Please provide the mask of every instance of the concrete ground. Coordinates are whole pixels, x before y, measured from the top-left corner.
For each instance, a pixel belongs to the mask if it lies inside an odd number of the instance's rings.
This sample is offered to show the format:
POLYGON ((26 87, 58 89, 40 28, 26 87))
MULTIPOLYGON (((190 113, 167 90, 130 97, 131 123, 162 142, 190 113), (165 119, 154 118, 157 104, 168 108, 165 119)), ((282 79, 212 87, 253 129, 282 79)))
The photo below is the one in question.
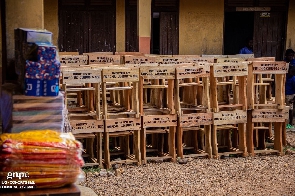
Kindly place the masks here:
POLYGON ((97 194, 90 188, 84 186, 78 185, 76 186, 80 189, 81 193, 81 196, 97 196, 97 194))

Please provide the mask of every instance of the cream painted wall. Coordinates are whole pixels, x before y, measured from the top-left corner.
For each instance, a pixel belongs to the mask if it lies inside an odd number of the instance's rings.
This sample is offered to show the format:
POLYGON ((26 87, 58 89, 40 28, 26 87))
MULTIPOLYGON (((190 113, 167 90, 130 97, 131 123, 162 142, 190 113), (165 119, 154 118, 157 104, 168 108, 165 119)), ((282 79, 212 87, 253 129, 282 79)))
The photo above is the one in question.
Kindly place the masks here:
POLYGON ((116 52, 124 52, 125 50, 125 0, 116 0, 116 52))
POLYGON ((151 35, 151 0, 137 0, 138 12, 137 11, 138 17, 137 15, 138 25, 138 36, 141 37, 150 37, 151 35))
POLYGON ((286 44, 286 48, 291 48, 295 50, 295 33, 294 35, 295 29, 295 0, 290 0, 289 2, 288 19, 287 31, 286 44))
POLYGON ((7 28, 6 26, 7 46, 7 56, 8 60, 13 59, 14 57, 14 29, 17 28, 33 28, 44 29, 44 17, 43 0, 6 0, 6 20, 7 28))
POLYGON ((44 0, 44 28, 53 33, 53 38, 52 36, 53 41, 53 45, 58 46, 58 0, 44 0))
POLYGON ((222 54, 223 44, 223 34, 224 12, 224 0, 208 0, 204 1, 188 0, 180 0, 179 5, 180 5, 179 12, 179 54, 195 54, 199 55, 204 54, 222 54))
MULTIPOLYGON (((224 3, 224 0, 209 0, 205 1, 185 0, 180 0, 179 21, 179 54, 222 54, 223 40, 224 3)), ((19 27, 34 28, 45 28, 53 33, 53 44, 57 46, 58 34, 58 0, 6 0, 6 21, 7 27, 6 31, 7 39, 7 58, 10 59, 14 58, 14 29, 19 27)), ((123 17, 125 18, 125 12, 123 9, 124 0, 117 0, 117 10, 121 10, 117 14, 117 24, 117 33, 116 37, 117 43, 117 51, 125 51, 125 23, 123 17)), ((287 31, 286 48, 291 48, 295 49, 295 0, 290 0, 289 6, 287 31)), ((142 22, 138 25, 141 25, 139 35, 145 37, 150 37, 150 22, 150 17, 145 18, 141 15, 144 13, 140 13, 142 22)), ((145 4, 150 2, 150 0, 137 0, 141 2, 139 9, 146 10, 143 9, 145 4)), ((2 60, 2 48, 1 43, 2 39, 0 39, 0 56, 2 60)), ((0 66, 2 66, 1 61, 0 66)))

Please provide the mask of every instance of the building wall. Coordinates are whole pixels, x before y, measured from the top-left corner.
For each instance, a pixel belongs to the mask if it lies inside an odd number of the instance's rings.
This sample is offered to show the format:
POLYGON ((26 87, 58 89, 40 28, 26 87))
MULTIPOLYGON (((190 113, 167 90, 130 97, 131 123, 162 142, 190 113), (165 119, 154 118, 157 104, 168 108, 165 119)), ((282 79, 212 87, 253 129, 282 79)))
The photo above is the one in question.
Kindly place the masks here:
MULTIPOLYGON (((185 0, 180 0, 179 19, 179 54, 222 54, 223 42, 224 5, 224 0, 209 0, 205 1, 185 0)), ((58 46, 58 0, 6 0, 6 16, 7 56, 8 59, 14 59, 14 29, 19 27, 30 28, 44 28, 52 32, 53 32, 53 44, 58 46)), ((290 0, 289 6, 286 44, 286 48, 291 48, 295 49, 295 0, 290 0)), ((123 51, 124 45, 122 39, 123 34, 119 33, 116 38, 117 40, 117 51, 123 51)), ((117 27, 119 27, 122 33, 123 25, 121 26, 117 22, 117 27)), ((2 60, 2 46, 0 45, 0 56, 2 60)), ((118 1, 117 6, 124 2, 118 1)), ((2 40, 1 33, 0 35, 0 43, 2 40)), ((3 65, 0 62, 0 67, 3 65)))
POLYGON ((119 52, 124 52, 125 50, 125 0, 117 0, 116 3, 116 51, 119 52))
POLYGON ((58 0, 44 0, 44 28, 49 31, 53 33, 53 38, 52 36, 53 41, 53 45, 58 46, 58 0))
POLYGON ((44 27, 44 17, 43 0, 6 0, 6 26, 7 48, 7 56, 8 60, 10 60, 14 58, 14 29, 17 28, 34 28, 43 29, 44 27))
POLYGON ((150 49, 151 29, 151 0, 138 0, 137 3, 137 28, 137 32, 139 43, 139 52, 143 53, 148 54, 150 53, 150 49))
POLYGON ((224 0, 208 0, 204 1, 188 0, 180 0, 179 5, 179 54, 222 54, 223 44, 223 34, 224 12, 224 0))
POLYGON ((289 3, 288 18, 287 29, 286 44, 286 48, 293 48, 291 49, 295 50, 295 34, 294 36, 295 28, 295 0, 290 0, 289 3))

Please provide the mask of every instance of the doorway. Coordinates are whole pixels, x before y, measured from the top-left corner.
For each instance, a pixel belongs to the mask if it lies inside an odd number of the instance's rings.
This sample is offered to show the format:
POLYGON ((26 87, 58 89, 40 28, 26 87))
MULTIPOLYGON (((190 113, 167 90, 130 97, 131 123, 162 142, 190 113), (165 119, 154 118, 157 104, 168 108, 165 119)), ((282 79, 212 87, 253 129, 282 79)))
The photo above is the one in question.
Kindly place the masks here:
POLYGON ((76 51, 80 53, 80 54, 90 52, 116 52, 116 0, 74 0, 76 1, 68 0, 59 0, 58 16, 59 28, 58 44, 60 51, 76 51))
POLYGON ((224 27, 225 30, 224 35, 224 54, 227 55, 231 55, 238 54, 240 49, 245 46, 245 45, 247 38, 253 38, 254 22, 254 12, 225 12, 224 27))
POLYGON ((262 12, 255 12, 254 17, 254 27, 253 44, 253 48, 255 57, 265 57, 269 56, 272 57, 276 57, 276 61, 283 60, 286 40, 287 12, 279 11, 269 12, 267 16, 262 15, 262 12))
POLYGON ((178 55, 179 53, 179 46, 178 17, 178 13, 176 12, 153 12, 152 28, 151 43, 151 53, 155 54, 168 55, 178 55))
POLYGON ((152 42, 151 53, 154 54, 160 54, 160 22, 159 18, 160 14, 159 12, 155 12, 153 13, 152 24, 152 42))
POLYGON ((274 57, 278 60, 282 60, 284 54, 286 39, 286 32, 288 8, 289 0, 274 0, 270 1, 262 0, 251 0, 247 1, 241 0, 224 0, 225 15, 224 22, 224 43, 223 50, 224 54, 235 54, 239 52, 239 49, 245 45, 244 39, 248 37, 253 37, 253 51, 255 57, 274 57))
POLYGON ((134 19, 137 19, 137 0, 125 0, 125 43, 125 51, 128 52, 138 52, 139 50, 139 42, 137 32, 137 20, 134 19))
POLYGON ((151 46, 150 52, 154 54, 167 55, 175 55, 179 54, 179 10, 178 12, 179 4, 179 0, 152 0, 152 16, 151 14, 152 19, 151 46))

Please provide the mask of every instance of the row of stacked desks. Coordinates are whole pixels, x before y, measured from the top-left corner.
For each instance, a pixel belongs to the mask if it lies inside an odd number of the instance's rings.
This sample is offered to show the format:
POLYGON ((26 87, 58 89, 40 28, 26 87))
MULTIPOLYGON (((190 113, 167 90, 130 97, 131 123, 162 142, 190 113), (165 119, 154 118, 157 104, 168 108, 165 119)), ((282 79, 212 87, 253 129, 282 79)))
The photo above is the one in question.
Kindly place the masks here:
MULTIPOLYGON (((237 58, 194 58, 195 63, 173 64, 172 57, 167 57, 169 64, 161 64, 149 63, 149 58, 145 57, 144 63, 138 64, 139 57, 129 60, 125 57, 126 63, 122 65, 99 64, 67 68, 63 70, 63 82, 66 93, 77 92, 77 108, 70 108, 70 96, 66 102, 70 112, 81 108, 78 103, 82 100, 87 113, 70 114, 70 121, 74 133, 78 135, 95 134, 98 142, 96 146, 97 160, 100 166, 103 162, 109 167, 115 162, 110 159, 110 155, 121 152, 127 156, 126 162, 145 162, 150 159, 167 159, 175 161, 176 157, 186 157, 189 149, 193 151, 190 156, 218 157, 236 154, 242 156, 253 155, 261 151, 281 154, 284 138, 284 125, 287 113, 284 102, 284 78, 287 71, 287 66, 285 62, 278 62, 271 58, 255 58, 247 61, 237 58), (275 134, 274 150, 264 150, 265 138, 275 134), (269 94, 273 78, 269 75, 273 75, 276 81, 276 97, 272 102, 269 94), (84 85, 85 95, 79 95, 81 89, 74 84, 84 85), (111 143, 120 150, 112 152, 110 148, 111 143), (113 138, 125 135, 125 139, 118 141, 113 138), (153 157, 147 157, 152 151, 156 153, 153 157), (138 130, 140 130, 140 141, 138 144, 138 130), (131 159, 132 152, 136 158, 131 159), (274 123, 274 127, 267 126, 274 123), (133 139, 129 136, 134 135, 133 139)), ((123 163, 123 159, 116 162, 123 163)))

